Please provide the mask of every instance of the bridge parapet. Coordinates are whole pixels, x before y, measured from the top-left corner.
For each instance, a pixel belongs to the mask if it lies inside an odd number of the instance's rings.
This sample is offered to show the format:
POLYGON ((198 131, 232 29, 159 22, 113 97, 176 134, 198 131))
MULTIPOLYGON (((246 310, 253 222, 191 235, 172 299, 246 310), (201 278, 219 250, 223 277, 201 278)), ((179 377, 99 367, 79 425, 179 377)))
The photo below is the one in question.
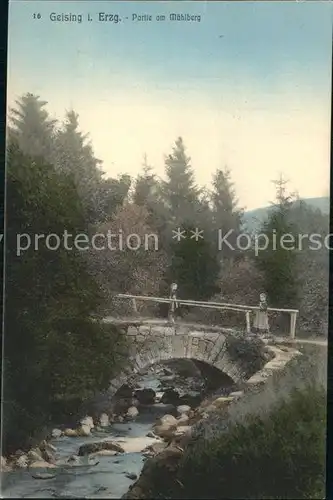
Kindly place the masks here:
MULTIPOLYGON (((178 307, 182 305, 193 307, 199 307, 224 311, 234 311, 245 315, 245 330, 247 333, 251 333, 253 324, 251 326, 251 315, 255 314, 255 318, 262 312, 261 305, 257 306, 251 306, 219 302, 212 302, 184 300, 175 297, 171 298, 155 297, 135 295, 125 294, 118 294, 116 298, 131 300, 134 312, 138 313, 137 301, 148 301, 158 303, 166 303, 170 305, 170 309, 174 311, 176 303, 178 307)), ((266 307, 265 311, 269 316, 269 313, 284 313, 289 315, 290 319, 289 330, 288 335, 291 339, 295 339, 296 333, 296 324, 299 311, 295 309, 291 309, 266 307)))

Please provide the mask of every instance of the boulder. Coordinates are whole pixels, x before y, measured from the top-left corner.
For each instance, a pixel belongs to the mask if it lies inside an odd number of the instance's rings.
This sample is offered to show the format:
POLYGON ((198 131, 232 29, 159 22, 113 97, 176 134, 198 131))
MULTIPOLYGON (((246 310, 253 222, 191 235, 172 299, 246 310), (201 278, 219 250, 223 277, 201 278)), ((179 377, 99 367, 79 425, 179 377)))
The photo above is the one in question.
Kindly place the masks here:
POLYGON ((153 431, 149 431, 146 435, 146 437, 155 438, 157 437, 153 431))
POLYGON ((94 426, 93 418, 89 416, 86 416, 80 420, 81 427, 82 426, 86 426, 93 430, 94 426))
POLYGON ((27 468, 28 466, 29 461, 27 455, 23 454, 17 458, 15 462, 15 466, 19 468, 27 468))
POLYGON ((42 459, 47 462, 50 463, 55 463, 55 457, 53 453, 48 449, 46 449, 42 451, 42 459))
POLYGON ((68 463, 72 465, 81 463, 81 459, 76 455, 72 455, 65 461, 68 463))
POLYGON ((180 396, 178 391, 174 389, 167 389, 164 393, 160 401, 162 402, 160 403, 167 404, 178 405, 178 404, 180 400, 180 396))
POLYGON ((159 425, 154 428, 155 433, 161 438, 167 441, 171 441, 173 437, 173 433, 176 428, 176 426, 169 426, 163 425, 159 425))
POLYGON ((37 448, 35 449, 31 449, 27 454, 28 459, 29 463, 35 462, 38 461, 43 461, 42 452, 37 448))
POLYGON ((34 450, 38 453, 41 453, 42 460, 43 460, 49 463, 55 463, 55 455, 54 455, 57 450, 54 446, 47 442, 48 441, 43 440, 40 444, 38 449, 34 450))
POLYGON ((32 478, 40 480, 41 479, 43 480, 52 479, 56 477, 56 474, 54 474, 43 472, 38 472, 40 473, 31 474, 31 476, 32 478))
POLYGON ((160 403, 164 393, 162 391, 158 391, 157 393, 156 391, 155 402, 156 403, 160 403))
POLYGON ((177 426, 177 422, 176 418, 171 415, 164 415, 164 416, 157 420, 154 426, 153 425, 153 430, 156 435, 161 437, 165 439, 171 439, 173 430, 175 430, 177 426))
POLYGON ((242 391, 236 391, 231 393, 230 392, 229 397, 234 398, 238 398, 242 396, 243 396, 244 392, 242 391))
POLYGON ((72 429, 68 428, 69 429, 65 429, 64 434, 64 436, 69 437, 77 437, 78 435, 78 434, 77 430, 72 429))
POLYGON ((63 434, 63 432, 59 429, 53 429, 51 433, 52 438, 56 439, 62 436, 63 434))
POLYGON ((102 450, 109 450, 114 451, 120 453, 124 453, 125 451, 118 443, 111 441, 101 441, 103 442, 87 443, 82 445, 79 449, 78 456, 83 456, 89 454, 98 452, 102 450))
POLYGON ((45 440, 44 440, 40 443, 39 448, 42 451, 47 450, 51 452, 56 452, 57 450, 57 448, 50 443, 49 443, 45 440))
POLYGON ((185 449, 188 446, 192 439, 192 427, 190 426, 185 426, 181 429, 184 429, 183 434, 182 432, 181 436, 175 437, 175 440, 181 448, 185 449))
POLYGON ((188 405, 179 405, 177 408, 177 413, 180 415, 187 414, 191 411, 191 407, 188 405))
POLYGON ((220 397, 216 399, 215 399, 212 404, 217 408, 220 408, 225 406, 229 404, 235 398, 229 397, 220 397))
POLYGON ((144 389, 135 391, 134 395, 140 404, 145 405, 154 404, 155 400, 156 394, 154 390, 150 388, 146 388, 144 389))
POLYGON ((164 367, 163 366, 162 371, 165 376, 173 376, 174 374, 174 372, 168 368, 164 367))
POLYGON ((128 384, 124 384, 123 386, 119 388, 116 394, 116 399, 128 399, 132 398, 133 392, 133 387, 128 384))
POLYGON ((102 413, 99 419, 99 425, 104 428, 104 427, 108 427, 110 425, 110 421, 109 417, 106 413, 102 413))
POLYGON ((201 402, 201 398, 200 394, 193 395, 191 394, 183 394, 179 399, 179 403, 182 405, 187 405, 193 408, 193 407, 197 407, 201 402))
POLYGON ((138 409, 134 406, 133 406, 129 408, 126 414, 127 419, 131 419, 131 420, 136 418, 139 414, 139 413, 138 409))
POLYGON ((147 457, 153 457, 165 449, 167 445, 167 443, 163 441, 159 442, 157 442, 150 445, 146 447, 143 451, 143 455, 147 457))
POLYGON ((137 475, 134 473, 125 473, 126 477, 131 480, 135 480, 137 479, 137 475))
POLYGON ((173 425, 177 425, 177 420, 173 415, 168 414, 164 415, 155 421, 158 426, 159 425, 167 425, 171 426, 173 425))
POLYGON ((188 425, 189 421, 189 416, 186 414, 182 414, 177 420, 177 427, 181 426, 185 426, 188 425))
POLYGON ((121 414, 125 414, 130 407, 133 406, 133 399, 132 397, 130 398, 123 398, 119 399, 115 402, 114 409, 114 413, 117 415, 121 414))
POLYGON ((34 461, 33 460, 30 464, 29 462, 29 468, 56 468, 56 465, 52 463, 47 462, 43 460, 38 460, 34 461))
POLYGON ((83 437, 87 437, 91 435, 91 427, 88 425, 81 425, 77 430, 77 436, 83 437))
POLYGON ((174 431, 174 435, 175 437, 182 436, 191 432, 191 426, 188 426, 184 425, 179 427, 174 431))
POLYGON ((102 449, 104 450, 100 450, 92 454, 94 456, 113 456, 118 454, 120 452, 114 451, 116 450, 112 450, 102 449))

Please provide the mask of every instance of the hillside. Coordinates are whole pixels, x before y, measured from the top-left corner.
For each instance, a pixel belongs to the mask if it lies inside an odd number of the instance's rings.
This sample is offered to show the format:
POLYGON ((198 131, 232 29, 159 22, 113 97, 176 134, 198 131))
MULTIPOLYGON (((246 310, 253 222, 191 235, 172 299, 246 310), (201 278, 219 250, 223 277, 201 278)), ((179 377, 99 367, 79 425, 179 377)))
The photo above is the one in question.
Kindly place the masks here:
MULTIPOLYGON (((258 230, 261 226, 263 222, 267 217, 272 207, 268 206, 252 210, 245 212, 243 218, 243 222, 244 228, 250 232, 258 230)), ((316 198, 306 198, 301 200, 309 205, 315 209, 319 209, 324 213, 329 214, 330 202, 330 197, 318 197, 316 198)))

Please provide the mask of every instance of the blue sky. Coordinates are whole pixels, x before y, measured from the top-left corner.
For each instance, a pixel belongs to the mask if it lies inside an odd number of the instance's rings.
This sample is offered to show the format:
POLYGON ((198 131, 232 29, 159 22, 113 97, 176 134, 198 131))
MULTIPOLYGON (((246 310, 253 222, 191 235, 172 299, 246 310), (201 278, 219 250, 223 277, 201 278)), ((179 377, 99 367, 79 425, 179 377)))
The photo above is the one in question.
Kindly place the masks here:
POLYGON ((302 196, 319 196, 328 192, 329 168, 329 108, 331 68, 332 2, 168 2, 28 1, 10 1, 8 67, 8 101, 27 91, 36 93, 48 101, 50 112, 61 120, 66 109, 74 108, 80 115, 82 128, 90 134, 96 153, 103 161, 107 175, 116 175, 123 171, 136 175, 145 152, 159 175, 163 175, 163 154, 168 153, 177 134, 184 137, 199 184, 209 184, 213 170, 228 164, 232 171, 241 202, 250 209, 260 206, 273 198, 271 180, 282 170, 302 196), (172 12, 201 15, 201 22, 130 22, 132 14, 168 15, 172 12), (83 23, 51 23, 50 12, 84 14, 83 23), (97 22, 99 12, 118 13, 123 21, 117 24, 97 22), (40 13, 43 18, 34 20, 33 13, 40 13), (94 20, 86 21, 88 12, 94 20), (305 180, 304 171, 308 173, 309 181, 305 180), (262 187, 258 192, 258 178, 262 187))

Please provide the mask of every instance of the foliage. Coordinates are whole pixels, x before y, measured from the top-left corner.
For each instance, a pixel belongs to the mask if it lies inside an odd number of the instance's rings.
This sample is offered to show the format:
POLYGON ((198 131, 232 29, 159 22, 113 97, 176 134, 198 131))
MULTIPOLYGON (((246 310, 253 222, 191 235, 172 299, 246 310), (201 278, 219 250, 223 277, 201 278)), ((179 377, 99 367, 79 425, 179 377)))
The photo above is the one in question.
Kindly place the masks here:
POLYGON ((49 162, 52 156, 53 142, 56 131, 56 120, 50 119, 48 113, 45 108, 47 101, 41 100, 39 96, 36 96, 30 93, 25 93, 20 99, 16 100, 16 107, 10 109, 9 118, 10 125, 8 129, 9 142, 15 141, 23 152, 28 155, 43 157, 49 162))
MULTIPOLYGON (((7 183, 6 315, 5 336, 5 423, 7 443, 18 442, 60 412, 73 411, 80 401, 105 386, 122 360, 124 346, 118 330, 99 323, 99 314, 108 310, 111 315, 118 311, 113 295, 120 292, 148 295, 168 295, 171 281, 179 284, 178 297, 190 299, 214 299, 220 301, 256 305, 260 291, 267 290, 269 305, 300 308, 300 326, 312 333, 322 334, 327 332, 328 291, 326 286, 328 273, 328 251, 312 251, 307 244, 301 252, 268 249, 252 259, 253 253, 218 252, 216 230, 235 230, 230 242, 239 234, 241 214, 229 169, 215 171, 212 190, 198 188, 191 162, 181 136, 176 140, 171 153, 165 157, 165 182, 158 179, 145 156, 142 173, 134 181, 126 174, 106 178, 87 135, 80 130, 78 114, 73 110, 67 112, 62 124, 51 118, 46 109, 47 102, 32 94, 24 94, 16 103, 16 108, 11 110, 8 132, 7 183), (72 235, 68 244, 73 248, 73 238, 79 234, 107 233, 122 234, 123 249, 87 250, 66 249, 62 238, 65 230, 72 235), (46 248, 45 237, 51 233, 61 237, 60 247, 54 250, 46 248), (32 237, 32 245, 17 256, 17 234, 24 234, 22 244, 32 237), (133 232, 141 238, 141 246, 136 250, 129 249, 126 240, 133 232), (187 232, 186 239, 176 242, 171 231, 179 228, 187 232), (204 239, 189 237, 196 228, 203 231, 204 239), (45 235, 38 240, 38 250, 33 248, 35 234, 45 235), (145 237, 154 234, 145 249, 145 237), (93 314, 97 321, 90 321, 93 314), (154 246, 157 236, 158 248, 154 246)), ((323 236, 328 232, 328 217, 287 196, 284 180, 277 181, 277 200, 263 229, 270 238, 275 233, 316 232, 323 236)), ((208 320, 232 326, 244 316, 202 310, 208 320)), ((50 240, 50 245, 58 243, 54 235, 50 240)))
POLYGON ((135 205, 149 207, 153 200, 155 188, 157 183, 156 177, 151 166, 148 163, 147 155, 144 155, 143 168, 143 173, 139 175, 136 180, 135 187, 135 191, 133 197, 133 201, 135 205))
POLYGON ((103 214, 103 199, 101 195, 102 177, 102 172, 99 168, 101 161, 95 158, 91 144, 87 141, 87 137, 83 133, 79 131, 79 116, 73 111, 69 111, 66 115, 65 121, 61 129, 57 131, 54 147, 54 164, 60 172, 68 173, 72 174, 77 191, 83 205, 85 220, 93 222, 103 214))
MULTIPOLYGON (((238 208, 238 203, 232 181, 231 180, 231 172, 227 167, 223 170, 217 169, 213 177, 213 190, 211 194, 212 204, 212 220, 213 226, 216 231, 220 231, 222 238, 230 231, 232 231, 228 237, 228 241, 233 248, 235 248, 236 238, 240 234, 241 218, 244 211, 238 208)), ((240 253, 236 250, 238 249, 232 250, 226 245, 220 250, 221 257, 230 256, 235 257, 235 254, 240 253)))
POLYGON ((132 181, 131 177, 126 174, 121 174, 117 179, 111 178, 104 179, 100 188, 100 195, 102 202, 102 206, 103 212, 99 214, 99 218, 96 222, 98 223, 105 219, 106 220, 115 213, 118 208, 121 207, 128 197, 129 191, 131 187, 132 181))
POLYGON ((218 289, 216 284, 219 270, 216 254, 211 243, 203 238, 196 239, 191 237, 196 228, 189 226, 185 226, 184 229, 186 231, 187 237, 173 244, 173 256, 169 272, 170 280, 174 281, 178 284, 179 290, 179 296, 188 299, 201 300, 210 298, 218 289))
POLYGON ((33 159, 23 154, 14 142, 9 146, 7 160, 7 200, 6 297, 5 307, 6 313, 4 353, 5 357, 5 409, 6 419, 4 432, 6 447, 16 443, 18 439, 44 424, 51 418, 55 400, 81 400, 97 390, 105 388, 117 365, 114 353, 120 340, 112 328, 107 331, 100 323, 92 323, 90 315, 103 299, 96 284, 87 271, 82 255, 69 239, 68 251, 62 242, 57 250, 47 249, 44 238, 52 233, 61 238, 65 230, 72 236, 87 231, 82 209, 72 177, 58 171, 40 159, 33 159), (18 234, 30 236, 32 244, 19 255, 16 249, 18 234), (45 235, 35 247, 35 235, 45 235))
POLYGON ((277 190, 277 202, 274 208, 270 213, 268 219, 264 224, 261 233, 266 236, 269 243, 266 249, 259 251, 258 255, 254 257, 258 269, 263 272, 264 278, 264 288, 268 296, 270 303, 274 303, 275 307, 291 308, 297 305, 298 286, 297 257, 298 234, 297 229, 290 221, 289 216, 292 203, 292 196, 286 194, 286 182, 281 178, 276 182, 277 190), (289 235, 289 241, 284 238, 289 235))
POLYGON ((181 462, 173 493, 163 498, 225 498, 229 499, 252 498, 290 499, 295 498, 324 498, 325 479, 326 443, 326 393, 324 389, 309 385, 303 389, 295 389, 285 400, 278 400, 267 415, 257 416, 250 415, 241 423, 230 423, 226 430, 212 440, 201 438, 188 448, 181 462))
POLYGON ((165 254, 159 247, 160 242, 158 236, 148 225, 149 214, 145 207, 127 203, 120 207, 109 221, 102 224, 97 228, 97 232, 104 235, 111 234, 115 236, 111 239, 112 247, 101 250, 90 250, 90 266, 104 289, 116 292, 138 294, 157 295, 160 282, 165 271, 165 254))
MULTIPOLYGON (((311 335, 322 335, 327 336, 328 330, 328 300, 329 260, 329 251, 323 244, 321 247, 306 239, 302 243, 301 251, 298 252, 298 261, 299 287, 302 292, 299 296, 299 301, 298 305, 300 312, 298 323, 299 330, 303 332, 307 332, 311 335)), ((324 242, 325 238, 329 233, 329 217, 321 212, 319 209, 314 209, 302 201, 297 201, 290 212, 290 220, 299 228, 299 232, 304 235, 313 235, 319 241, 324 242)))
POLYGON ((226 346, 228 354, 231 360, 239 360, 240 362, 244 362, 244 366, 248 367, 248 377, 260 370, 267 361, 267 357, 268 355, 264 346, 260 338, 252 339, 250 344, 246 334, 242 334, 240 335, 228 335, 226 338, 226 346))
POLYGON ((180 136, 176 141, 172 153, 167 156, 165 160, 165 168, 167 180, 163 185, 163 191, 166 203, 170 210, 171 220, 177 225, 185 221, 194 223, 193 216, 193 204, 196 204, 198 196, 200 192, 195 183, 193 170, 190 163, 191 159, 187 155, 183 140, 180 136))

